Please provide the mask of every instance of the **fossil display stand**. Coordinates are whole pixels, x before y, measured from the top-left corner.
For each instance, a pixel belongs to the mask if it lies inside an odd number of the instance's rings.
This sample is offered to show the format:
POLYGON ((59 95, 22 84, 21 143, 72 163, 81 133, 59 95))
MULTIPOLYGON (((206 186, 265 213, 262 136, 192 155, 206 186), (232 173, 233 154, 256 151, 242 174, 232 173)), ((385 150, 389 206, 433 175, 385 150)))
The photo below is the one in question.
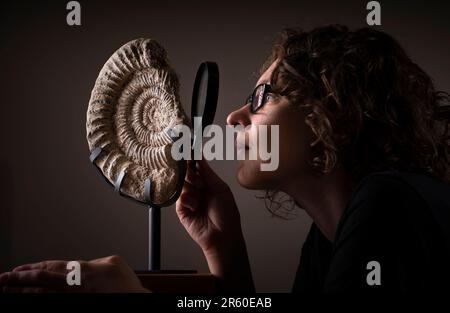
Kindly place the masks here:
MULTIPOLYGON (((215 288, 215 282, 214 277, 210 274, 198 274, 196 270, 165 270, 161 269, 161 208, 172 205, 178 198, 183 187, 186 170, 186 161, 182 160, 178 161, 178 178, 176 191, 172 195, 167 201, 161 204, 154 204, 151 199, 152 189, 152 182, 150 178, 145 181, 144 190, 144 201, 138 200, 121 192, 121 186, 123 181, 127 174, 125 171, 120 172, 114 184, 109 181, 95 162, 105 151, 99 147, 93 150, 90 156, 90 160, 107 183, 113 187, 118 194, 132 201, 146 206, 149 213, 149 241, 148 270, 136 272, 141 281, 143 286, 155 292, 170 292, 205 293, 214 292, 215 288)), ((217 104, 219 81, 219 74, 217 64, 213 62, 204 62, 200 66, 197 72, 193 91, 191 111, 191 118, 198 117, 202 118, 202 130, 213 122, 217 104)), ((167 134, 175 141, 177 138, 171 133, 167 134)), ((194 138, 194 143, 199 141, 194 138)))

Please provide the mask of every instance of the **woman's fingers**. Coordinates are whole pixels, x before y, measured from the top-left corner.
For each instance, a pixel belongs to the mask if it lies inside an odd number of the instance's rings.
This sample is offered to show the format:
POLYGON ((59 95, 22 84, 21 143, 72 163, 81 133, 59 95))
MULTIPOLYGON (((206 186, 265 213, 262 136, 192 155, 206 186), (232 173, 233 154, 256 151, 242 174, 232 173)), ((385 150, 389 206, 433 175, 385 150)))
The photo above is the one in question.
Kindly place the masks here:
POLYGON ((204 158, 202 158, 202 159, 196 162, 196 164, 197 170, 200 176, 205 182, 205 183, 211 190, 218 191, 223 191, 221 190, 228 187, 228 186, 211 168, 208 163, 208 161, 204 158))
POLYGON ((66 279, 66 275, 62 273, 58 273, 45 270, 35 269, 29 270, 7 272, 0 275, 0 285, 15 286, 22 286, 27 287, 31 286, 48 287, 65 287, 67 284, 66 279))
POLYGON ((176 212, 181 222, 184 224, 186 223, 189 224, 196 218, 196 212, 201 208, 199 207, 200 203, 199 200, 201 195, 199 190, 193 185, 187 182, 185 182, 181 193, 179 198, 176 203, 176 212))
POLYGON ((199 206, 199 202, 197 197, 197 193, 195 192, 182 192, 180 195, 180 202, 182 205, 182 206, 186 207, 192 211, 194 212, 198 210, 199 206))
POLYGON ((33 286, 29 287, 11 286, 3 286, 0 290, 4 293, 59 293, 64 291, 62 290, 56 290, 51 288, 43 287, 37 287, 33 286))
POLYGON ((13 272, 28 270, 37 270, 37 269, 50 271, 62 273, 65 273, 67 269, 66 270, 67 262, 65 261, 56 260, 53 260, 49 261, 45 261, 34 263, 22 265, 17 267, 13 269, 13 272))
POLYGON ((42 262, 22 265, 13 269, 13 271, 0 274, 0 286, 2 286, 2 291, 8 293, 34 293, 61 292, 66 291, 69 286, 67 285, 66 276, 67 268, 66 270, 67 261, 44 261, 42 262))
POLYGON ((193 185, 200 189, 204 187, 204 184, 202 179, 199 175, 199 174, 194 171, 191 166, 188 166, 186 174, 185 181, 192 185, 193 185))
POLYGON ((189 209, 192 211, 198 210, 200 202, 199 200, 202 196, 203 191, 201 187, 203 185, 198 175, 191 170, 188 170, 184 184, 179 198, 177 202, 181 204, 181 206, 189 209))

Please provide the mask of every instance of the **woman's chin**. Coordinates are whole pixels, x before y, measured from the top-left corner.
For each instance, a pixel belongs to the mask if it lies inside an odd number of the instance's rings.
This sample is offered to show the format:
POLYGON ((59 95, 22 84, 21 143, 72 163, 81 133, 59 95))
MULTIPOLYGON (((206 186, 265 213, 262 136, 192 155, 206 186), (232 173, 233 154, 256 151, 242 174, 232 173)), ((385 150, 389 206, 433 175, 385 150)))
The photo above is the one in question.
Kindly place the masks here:
POLYGON ((260 169, 260 163, 257 161, 250 161, 246 160, 244 161, 240 161, 238 169, 236 174, 238 183, 243 187, 247 189, 256 190, 266 189, 270 187, 271 181, 268 176, 274 176, 272 175, 268 175, 267 176, 268 172, 262 172, 260 169))

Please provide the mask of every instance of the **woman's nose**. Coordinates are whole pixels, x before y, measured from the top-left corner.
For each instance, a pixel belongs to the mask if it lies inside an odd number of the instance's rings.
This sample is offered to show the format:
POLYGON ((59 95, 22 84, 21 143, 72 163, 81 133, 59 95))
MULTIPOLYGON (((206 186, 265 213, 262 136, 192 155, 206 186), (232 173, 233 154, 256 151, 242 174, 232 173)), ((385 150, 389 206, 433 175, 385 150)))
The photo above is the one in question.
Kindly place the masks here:
POLYGON ((240 108, 230 113, 227 118, 227 124, 232 126, 239 125, 239 124, 245 127, 251 124, 250 115, 248 105, 245 105, 240 108))

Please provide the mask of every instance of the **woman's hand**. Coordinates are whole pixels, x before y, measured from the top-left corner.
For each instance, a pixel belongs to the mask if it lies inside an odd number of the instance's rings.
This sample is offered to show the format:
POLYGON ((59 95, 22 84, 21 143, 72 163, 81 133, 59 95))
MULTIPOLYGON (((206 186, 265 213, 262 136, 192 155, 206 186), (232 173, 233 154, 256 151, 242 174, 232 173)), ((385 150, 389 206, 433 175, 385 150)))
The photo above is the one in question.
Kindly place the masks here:
POLYGON ((68 285, 66 276, 70 271, 66 269, 68 261, 47 261, 19 266, 12 271, 4 273, 0 275, 0 282, 3 292, 37 292, 37 293, 50 292, 150 292, 142 286, 138 278, 132 269, 118 256, 110 256, 104 258, 96 259, 88 262, 84 261, 80 261, 81 286, 68 285))
POLYGON ((235 291, 254 292, 254 286, 245 243, 241 228, 240 215, 230 188, 209 166, 206 160, 196 161, 196 169, 191 168, 193 164, 189 161, 184 186, 176 205, 176 211, 180 221, 191 237, 202 249, 208 263, 210 271, 218 280, 221 291, 235 291))
POLYGON ((184 185, 181 193, 176 205, 176 211, 180 221, 194 241, 201 247, 204 252, 208 251, 222 245, 227 241, 240 240, 242 235, 240 219, 240 215, 232 193, 229 187, 209 166, 205 159, 196 162, 196 169, 191 168, 193 163, 189 161, 184 185))

